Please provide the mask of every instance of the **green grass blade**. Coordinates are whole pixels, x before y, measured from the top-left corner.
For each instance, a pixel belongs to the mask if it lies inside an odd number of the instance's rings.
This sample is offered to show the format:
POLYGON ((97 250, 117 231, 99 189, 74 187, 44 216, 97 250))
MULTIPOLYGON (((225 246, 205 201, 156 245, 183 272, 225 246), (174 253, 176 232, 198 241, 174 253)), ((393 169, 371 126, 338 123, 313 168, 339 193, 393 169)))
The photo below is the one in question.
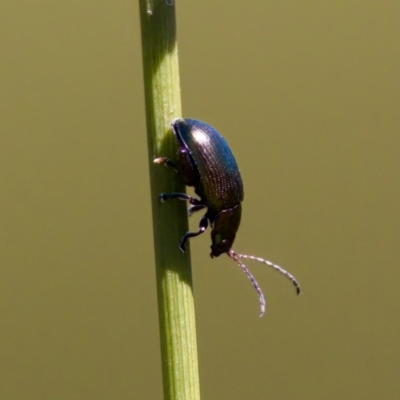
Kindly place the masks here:
POLYGON ((174 158, 178 146, 170 128, 170 123, 174 117, 181 117, 180 87, 176 38, 175 7, 172 1, 158 0, 140 0, 140 9, 146 113, 153 220, 158 299, 164 392, 164 399, 175 399, 189 400, 200 399, 194 305, 189 245, 184 255, 178 249, 179 240, 188 229, 186 206, 183 201, 159 202, 158 195, 162 192, 184 192, 185 189, 177 174, 171 169, 154 164, 152 159, 162 156, 174 158))

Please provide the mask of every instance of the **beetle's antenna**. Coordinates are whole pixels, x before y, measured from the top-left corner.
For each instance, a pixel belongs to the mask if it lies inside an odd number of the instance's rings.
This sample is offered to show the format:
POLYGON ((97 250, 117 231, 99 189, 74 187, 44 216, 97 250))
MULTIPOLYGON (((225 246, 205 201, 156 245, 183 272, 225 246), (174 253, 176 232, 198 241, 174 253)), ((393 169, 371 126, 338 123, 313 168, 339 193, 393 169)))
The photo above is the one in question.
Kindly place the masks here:
POLYGON ((228 256, 237 262, 237 263, 248 277, 256 291, 259 297, 260 307, 260 317, 262 317, 265 311, 266 302, 261 288, 258 283, 254 277, 243 263, 237 258, 242 256, 238 254, 235 251, 231 250, 227 252, 228 256))
POLYGON ((255 256, 242 254, 236 254, 237 257, 240 258, 248 259, 260 262, 265 264, 273 268, 279 272, 287 277, 293 284, 295 286, 297 295, 299 295, 301 290, 300 291, 300 286, 298 282, 295 277, 286 270, 275 264, 271 262, 255 256))

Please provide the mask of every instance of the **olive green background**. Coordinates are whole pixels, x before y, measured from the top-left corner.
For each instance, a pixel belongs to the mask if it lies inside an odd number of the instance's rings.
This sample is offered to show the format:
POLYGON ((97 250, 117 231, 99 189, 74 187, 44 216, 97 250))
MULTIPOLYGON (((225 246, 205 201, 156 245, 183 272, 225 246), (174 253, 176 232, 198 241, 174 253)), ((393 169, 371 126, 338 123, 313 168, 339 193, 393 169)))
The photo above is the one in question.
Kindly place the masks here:
MULTIPOLYGON (((304 294, 297 298, 289 281, 264 265, 246 262, 266 293, 267 313, 260 320, 257 296, 244 274, 228 257, 209 259, 209 233, 192 241, 192 248, 202 399, 398 399, 400 391, 399 201, 399 52, 398 5, 396 1, 176 1, 184 116, 206 121, 222 133, 235 153, 245 185, 243 217, 234 250, 264 257, 284 266, 300 280, 304 294)), ((138 5, 135 1, 3 1, 0 7, 0 183, 0 399, 161 399, 162 392, 147 150, 138 5)), ((191 227, 196 228, 200 214, 190 220, 191 227)))

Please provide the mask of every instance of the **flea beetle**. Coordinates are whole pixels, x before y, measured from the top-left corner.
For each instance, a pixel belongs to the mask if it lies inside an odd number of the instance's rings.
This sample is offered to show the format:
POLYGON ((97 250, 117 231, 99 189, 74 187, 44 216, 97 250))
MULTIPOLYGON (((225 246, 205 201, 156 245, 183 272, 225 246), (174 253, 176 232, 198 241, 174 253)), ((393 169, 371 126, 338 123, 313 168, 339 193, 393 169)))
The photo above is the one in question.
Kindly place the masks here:
POLYGON ((189 216, 194 212, 206 209, 204 216, 200 219, 198 232, 188 232, 182 237, 179 247, 184 253, 186 243, 189 238, 197 236, 205 232, 209 223, 211 227, 211 257, 217 257, 225 253, 239 265, 250 280, 258 294, 260 303, 260 317, 265 313, 265 299, 262 291, 258 283, 240 259, 248 259, 260 262, 272 267, 284 275, 294 284, 298 295, 300 291, 300 286, 294 276, 287 271, 272 262, 254 256, 236 253, 232 248, 233 243, 240 224, 244 194, 243 184, 238 166, 232 152, 224 138, 211 126, 198 120, 177 118, 172 121, 171 126, 179 146, 176 162, 164 157, 156 158, 153 162, 174 168, 187 186, 192 186, 199 199, 195 198, 184 193, 163 193, 159 196, 162 201, 177 199, 188 201, 190 205, 188 209, 189 216))

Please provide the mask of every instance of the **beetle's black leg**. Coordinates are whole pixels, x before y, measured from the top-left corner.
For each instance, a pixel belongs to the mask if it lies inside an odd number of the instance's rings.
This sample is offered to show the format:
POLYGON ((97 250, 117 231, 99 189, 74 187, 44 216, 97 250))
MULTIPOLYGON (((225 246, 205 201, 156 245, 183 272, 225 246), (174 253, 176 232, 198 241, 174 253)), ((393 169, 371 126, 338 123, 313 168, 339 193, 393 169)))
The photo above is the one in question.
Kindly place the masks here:
POLYGON ((158 196, 162 201, 166 201, 172 199, 178 199, 186 201, 189 201, 189 203, 195 206, 202 204, 199 200, 193 197, 189 196, 184 193, 175 192, 173 193, 162 193, 158 196))
POLYGON ((190 216, 193 212, 194 212, 204 208, 207 207, 202 201, 195 198, 184 193, 174 192, 172 193, 162 193, 158 196, 163 202, 171 199, 178 199, 186 201, 188 201, 191 205, 188 210, 190 216))
POLYGON ((202 209, 208 207, 204 204, 200 203, 201 204, 197 204, 190 206, 188 209, 188 213, 190 217, 193 213, 198 211, 202 209))
POLYGON ((208 225, 208 221, 207 214, 205 214, 201 219, 199 225, 199 230, 196 232, 187 232, 183 237, 181 240, 179 247, 182 252, 185 252, 185 245, 188 239, 192 237, 195 237, 203 233, 207 229, 208 225))
POLYGON ((178 171, 176 165, 169 159, 166 157, 165 157, 154 158, 153 162, 159 164, 164 164, 165 166, 173 168, 177 173, 178 171))
POLYGON ((188 213, 190 217, 194 211, 195 212, 207 207, 206 205, 199 200, 191 196, 189 196, 184 193, 180 193, 174 192, 176 193, 162 193, 158 196, 163 202, 171 199, 178 199, 182 200, 187 201, 192 205, 188 208, 188 213))

